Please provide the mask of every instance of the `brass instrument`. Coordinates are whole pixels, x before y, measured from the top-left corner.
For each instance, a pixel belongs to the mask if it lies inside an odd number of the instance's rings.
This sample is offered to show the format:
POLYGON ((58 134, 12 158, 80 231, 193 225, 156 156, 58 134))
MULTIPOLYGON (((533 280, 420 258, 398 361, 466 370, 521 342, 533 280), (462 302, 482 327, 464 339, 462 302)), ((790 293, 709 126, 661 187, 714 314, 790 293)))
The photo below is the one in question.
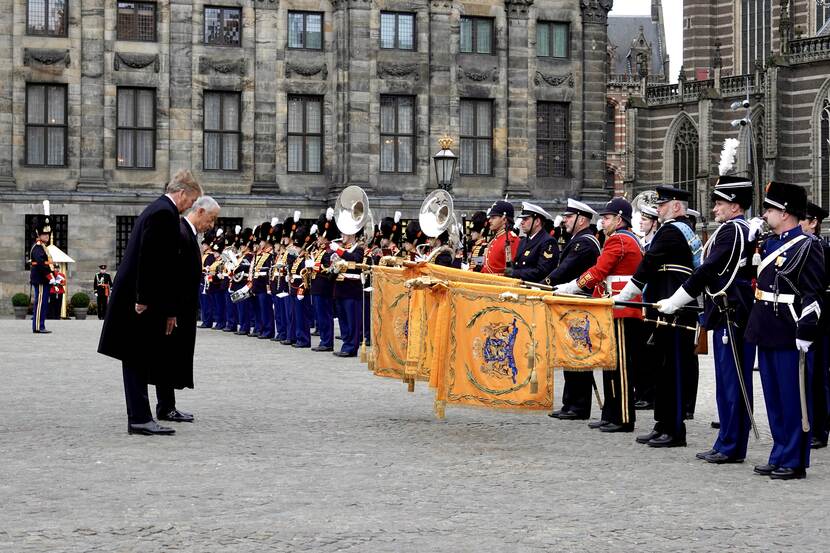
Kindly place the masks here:
POLYGON ((346 235, 356 235, 367 223, 371 216, 369 208, 368 196, 360 187, 352 185, 345 188, 338 197, 335 204, 334 211, 335 223, 340 232, 346 235))
MULTIPOLYGON (((431 238, 436 238, 445 232, 449 234, 448 244, 445 244, 426 255, 426 262, 431 263, 443 252, 447 252, 454 256, 455 250, 461 242, 461 236, 457 220, 454 210, 454 205, 452 197, 446 190, 439 189, 430 193, 423 202, 419 210, 418 218, 422 231, 431 238)), ((425 256, 425 252, 421 248, 430 246, 423 244, 416 247, 416 252, 421 256, 425 256)))

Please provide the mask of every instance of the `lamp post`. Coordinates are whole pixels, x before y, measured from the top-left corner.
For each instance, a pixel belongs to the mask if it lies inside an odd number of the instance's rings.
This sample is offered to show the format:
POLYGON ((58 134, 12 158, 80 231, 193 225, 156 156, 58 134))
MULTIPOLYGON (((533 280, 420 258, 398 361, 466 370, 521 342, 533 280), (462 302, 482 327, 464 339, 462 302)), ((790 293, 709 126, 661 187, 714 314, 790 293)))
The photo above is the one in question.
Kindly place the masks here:
POLYGON ((454 142, 450 137, 446 136, 438 140, 441 149, 433 157, 438 188, 446 190, 448 192, 452 192, 452 183, 458 158, 450 148, 454 142))

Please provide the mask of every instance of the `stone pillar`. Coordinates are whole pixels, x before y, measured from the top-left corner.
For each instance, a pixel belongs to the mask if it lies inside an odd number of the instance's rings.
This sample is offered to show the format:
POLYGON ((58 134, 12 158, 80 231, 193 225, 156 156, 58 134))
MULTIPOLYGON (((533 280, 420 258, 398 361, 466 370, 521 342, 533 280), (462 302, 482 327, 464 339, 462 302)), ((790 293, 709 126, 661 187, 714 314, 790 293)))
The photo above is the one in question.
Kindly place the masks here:
POLYGON ((254 92, 254 180, 251 192, 266 194, 279 194, 279 187, 276 174, 276 103, 277 99, 276 68, 276 53, 278 45, 277 31, 278 27, 278 13, 279 3, 275 0, 260 0, 254 3, 255 17, 255 62, 252 67, 255 85, 254 92))
POLYGON ((529 112, 529 68, 530 56, 528 30, 529 12, 535 0, 504 0, 507 14, 507 55, 505 93, 507 100, 507 173, 505 192, 511 199, 531 198, 529 178, 531 173, 529 164, 533 161, 529 155, 528 122, 529 112))
POLYGON ((193 6, 192 0, 170 0, 170 62, 169 73, 170 111, 169 115, 170 133, 169 169, 171 178, 179 169, 194 169, 192 157, 192 96, 193 82, 192 78, 193 6))
POLYGON ((712 146, 713 130, 713 99, 704 95, 698 103, 698 138, 699 142, 698 153, 698 172, 696 176, 695 207, 702 212, 705 220, 709 220, 709 214, 707 209, 709 193, 709 179, 713 166, 713 150, 712 146))
POLYGON ((15 187, 13 164, 12 134, 13 130, 13 70, 13 31, 14 19, 13 14, 16 3, 12 0, 0 0, 0 10, 8 15, 0 20, 0 189, 15 187))
MULTIPOLYGON (((456 65, 456 58, 458 47, 451 26, 451 19, 454 3, 450 0, 431 0, 429 7, 429 57, 430 61, 429 82, 429 144, 430 157, 438 150, 438 142, 444 135, 448 135, 454 140, 453 149, 458 156, 460 150, 458 104, 458 96, 453 75, 456 65)), ((437 188, 436 175, 430 159, 428 186, 430 190, 437 188)), ((454 186, 458 185, 459 171, 457 167, 454 186)))
POLYGON ((586 200, 601 201, 607 199, 608 193, 604 190, 607 152, 605 148, 605 121, 607 70, 607 16, 613 5, 613 0, 581 0, 582 20, 583 77, 583 109, 582 124, 584 140, 583 145, 583 169, 582 198, 586 200))
POLYGON ((78 190, 93 190, 107 188, 104 176, 104 85, 103 81, 104 71, 104 0, 82 0, 81 9, 81 53, 80 60, 81 82, 81 111, 80 160, 78 190))

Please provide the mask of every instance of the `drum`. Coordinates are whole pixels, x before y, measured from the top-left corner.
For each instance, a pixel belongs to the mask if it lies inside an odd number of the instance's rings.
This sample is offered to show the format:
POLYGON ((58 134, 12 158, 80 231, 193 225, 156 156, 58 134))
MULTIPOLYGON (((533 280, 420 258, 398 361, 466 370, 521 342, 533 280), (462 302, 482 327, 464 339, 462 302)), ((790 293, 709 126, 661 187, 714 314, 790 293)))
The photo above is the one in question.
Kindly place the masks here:
POLYGON ((251 290, 249 286, 244 286, 244 287, 231 293, 230 296, 231 301, 235 304, 245 300, 252 296, 251 290))

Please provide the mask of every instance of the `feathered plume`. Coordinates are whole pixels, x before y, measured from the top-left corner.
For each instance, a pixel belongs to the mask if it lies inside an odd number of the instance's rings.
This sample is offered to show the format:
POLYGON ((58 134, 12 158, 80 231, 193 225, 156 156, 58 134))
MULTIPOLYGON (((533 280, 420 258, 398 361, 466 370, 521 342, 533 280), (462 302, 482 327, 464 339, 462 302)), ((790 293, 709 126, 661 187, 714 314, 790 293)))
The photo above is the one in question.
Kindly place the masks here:
POLYGON ((559 227, 561 224, 563 219, 561 215, 557 215, 554 220, 554 227, 559 227))
POLYGON ((317 234, 318 228, 317 224, 313 224, 310 229, 310 230, 309 234, 313 236, 313 235, 317 234))
POLYGON ((301 216, 301 211, 299 210, 295 210, 293 215, 294 221, 295 223, 299 221, 301 216))
POLYGON ((333 219, 334 215, 334 210, 332 207, 328 207, 326 211, 326 220, 330 221, 333 219))
POLYGON ((50 215, 50 204, 49 200, 45 200, 43 201, 43 205, 44 215, 46 215, 46 216, 50 215))
POLYGON ((271 220, 271 226, 274 227, 279 223, 279 217, 273 217, 271 220))
POLYGON ((739 139, 729 138, 724 141, 719 164, 719 172, 720 176, 727 175, 734 167, 736 161, 737 151, 740 145, 739 139))
POLYGON ((222 236, 224 232, 222 228, 219 228, 216 232, 215 236, 218 238, 218 237, 222 236))
POLYGON ((402 214, 400 211, 395 211, 394 216, 394 221, 397 225, 398 222, 399 224, 402 214))
POLYGON ((234 233, 238 236, 242 229, 241 225, 236 225, 235 228, 234 233))

